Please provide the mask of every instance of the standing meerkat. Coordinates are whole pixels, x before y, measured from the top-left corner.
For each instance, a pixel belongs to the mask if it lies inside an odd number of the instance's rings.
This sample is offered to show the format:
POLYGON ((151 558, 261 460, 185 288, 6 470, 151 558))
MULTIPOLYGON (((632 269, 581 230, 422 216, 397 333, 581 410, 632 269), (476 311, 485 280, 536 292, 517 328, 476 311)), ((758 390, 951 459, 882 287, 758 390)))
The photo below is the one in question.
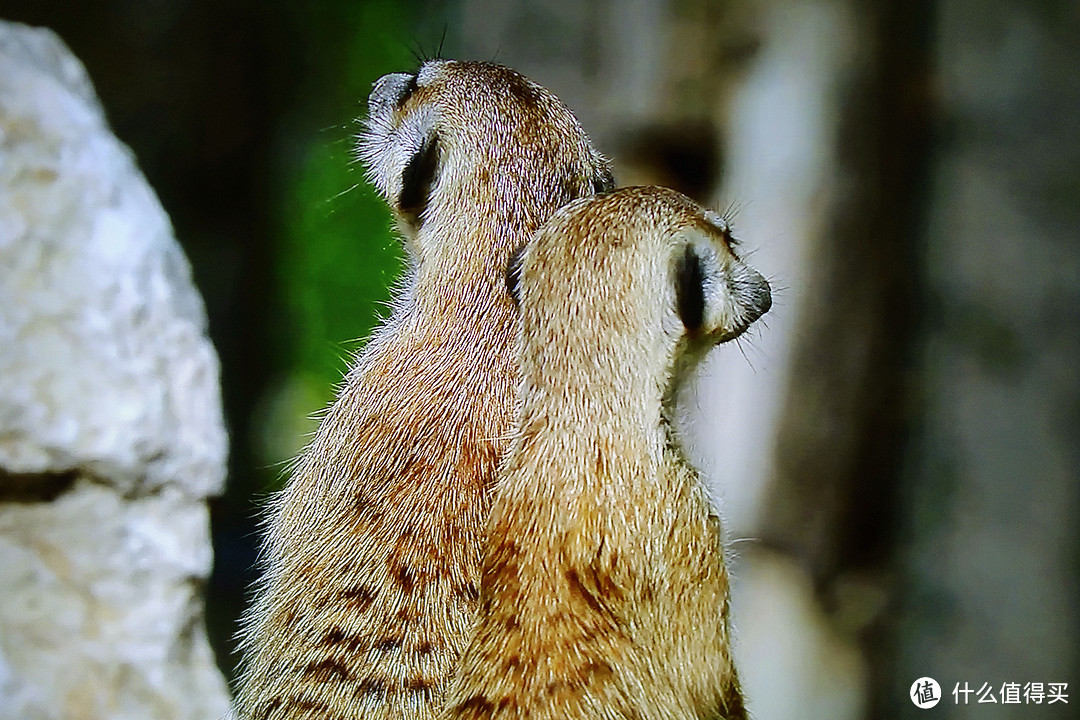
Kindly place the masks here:
POLYGON ((671 425, 676 384, 710 347, 738 336, 772 305, 769 283, 737 258, 726 221, 676 192, 661 188, 628 188, 570 204, 541 228, 507 274, 520 306, 521 405, 516 435, 494 490, 484 545, 478 627, 451 684, 446 716, 459 720, 502 718, 709 719, 746 717, 731 653, 728 623, 729 589, 719 522, 699 474, 688 464, 671 425))
POLYGON ((446 683, 474 623, 479 573, 479 538, 487 512, 487 493, 508 440, 518 373, 514 345, 515 315, 503 281, 508 254, 557 209, 572 200, 612 186, 609 164, 592 146, 571 112, 552 94, 510 69, 487 63, 434 60, 415 73, 386 75, 375 84, 368 101, 369 117, 357 147, 372 180, 397 213, 410 265, 390 316, 358 358, 286 488, 271 504, 264 546, 264 576, 243 631, 244 662, 237 705, 245 720, 433 718, 443 702, 446 683))

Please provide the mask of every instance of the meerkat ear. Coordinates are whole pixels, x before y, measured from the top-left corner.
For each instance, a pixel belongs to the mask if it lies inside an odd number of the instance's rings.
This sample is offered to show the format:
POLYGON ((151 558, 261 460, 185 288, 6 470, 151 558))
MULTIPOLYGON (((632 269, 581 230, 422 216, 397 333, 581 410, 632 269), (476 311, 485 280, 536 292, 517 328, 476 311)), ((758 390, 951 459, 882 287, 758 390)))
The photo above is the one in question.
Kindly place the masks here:
POLYGON ((428 204, 437 173, 439 162, 440 150, 436 135, 429 135, 409 160, 402 172, 401 189, 398 198, 398 207, 401 213, 409 219, 413 225, 420 226, 421 217, 428 204))
POLYGON ((599 194, 612 191, 615 187, 615 183, 613 175, 608 169, 604 169, 594 176, 593 181, 593 190, 595 194, 599 194))
POLYGON ((702 259, 692 242, 687 242, 676 258, 674 278, 675 282, 676 310, 687 331, 691 334, 697 333, 703 326, 705 315, 705 273, 702 259))
POLYGON ((515 307, 519 307, 519 297, 518 290, 520 279, 521 266, 527 245, 523 242, 510 254, 507 264, 504 277, 508 293, 515 307))

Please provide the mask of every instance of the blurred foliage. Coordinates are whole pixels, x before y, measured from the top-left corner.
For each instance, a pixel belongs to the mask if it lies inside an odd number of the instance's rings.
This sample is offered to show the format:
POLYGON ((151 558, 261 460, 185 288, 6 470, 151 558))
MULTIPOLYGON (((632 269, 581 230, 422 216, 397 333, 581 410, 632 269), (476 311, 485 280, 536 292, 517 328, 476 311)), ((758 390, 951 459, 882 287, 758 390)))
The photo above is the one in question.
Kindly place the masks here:
POLYGON ((330 146, 314 141, 305 149, 303 161, 288 193, 281 220, 281 244, 277 261, 280 287, 289 327, 287 337, 292 369, 326 389, 322 400, 327 402, 346 365, 348 352, 358 346, 376 325, 380 305, 389 298, 388 288, 400 270, 400 247, 392 235, 390 213, 372 189, 364 183, 359 167, 344 158, 337 145, 330 146))
POLYGON ((313 415, 330 403, 349 361, 385 314, 391 288, 402 270, 402 250, 394 234, 390 210, 369 184, 355 155, 355 140, 366 111, 366 99, 374 80, 386 73, 411 69, 417 62, 407 43, 411 40, 415 4, 381 0, 362 2, 340 0, 292 9, 294 26, 303 30, 302 61, 311 73, 299 102, 303 115, 298 124, 311 129, 284 160, 281 216, 277 220, 279 247, 276 253, 276 272, 286 327, 277 340, 286 356, 288 375, 268 389, 253 426, 257 451, 265 465, 277 467, 294 457, 306 435, 315 429, 313 415))
POLYGON ((304 111, 318 122, 329 120, 328 128, 303 140, 293 175, 287 181, 280 225, 280 247, 277 261, 281 292, 289 321, 288 346, 295 355, 292 366, 326 388, 326 400, 344 370, 346 350, 370 333, 376 322, 379 305, 389 298, 388 287, 400 271, 401 249, 392 232, 390 211, 366 181, 354 153, 354 144, 372 82, 384 73, 407 69, 416 64, 402 39, 409 38, 409 4, 384 0, 363 2, 340 0, 313 5, 311 15, 295 18, 306 25, 305 59, 314 70, 304 111))

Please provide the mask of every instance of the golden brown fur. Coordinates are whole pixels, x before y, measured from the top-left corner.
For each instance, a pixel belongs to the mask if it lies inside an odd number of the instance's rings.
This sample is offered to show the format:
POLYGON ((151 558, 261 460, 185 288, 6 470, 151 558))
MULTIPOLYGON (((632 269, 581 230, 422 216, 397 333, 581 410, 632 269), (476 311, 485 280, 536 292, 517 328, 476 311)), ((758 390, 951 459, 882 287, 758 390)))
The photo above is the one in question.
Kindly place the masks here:
POLYGON ((487 512, 486 494, 509 435, 518 370, 513 352, 514 314, 502 279, 509 251, 562 204, 612 183, 606 161, 594 151, 571 113, 551 94, 511 70, 490 64, 436 60, 426 63, 417 74, 388 75, 377 83, 369 101, 369 120, 358 145, 372 180, 398 212, 411 267, 391 317, 360 356, 289 483, 270 508, 264 552, 265 576, 244 631, 245 664, 237 702, 242 717, 252 720, 315 718, 432 718, 442 701, 446 683, 474 620, 479 572, 478 538, 487 512))
POLYGON ((772 304, 768 283, 737 259, 725 221, 675 192, 659 188, 628 188, 570 204, 545 224, 525 250, 516 273, 521 320, 521 408, 515 438, 495 488, 484 542, 479 625, 451 686, 447 716, 459 720, 499 718, 649 718, 746 718, 731 655, 728 627, 728 587, 719 522, 698 475, 685 460, 669 422, 674 385, 692 362, 715 344, 738 336, 772 304))

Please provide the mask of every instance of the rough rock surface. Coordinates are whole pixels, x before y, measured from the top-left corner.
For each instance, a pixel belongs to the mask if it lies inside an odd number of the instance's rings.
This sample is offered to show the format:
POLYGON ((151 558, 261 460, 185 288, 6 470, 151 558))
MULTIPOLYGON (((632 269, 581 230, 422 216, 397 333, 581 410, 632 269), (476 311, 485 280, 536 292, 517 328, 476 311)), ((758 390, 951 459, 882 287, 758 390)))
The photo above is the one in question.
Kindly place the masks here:
POLYGON ((205 638, 201 589, 212 562, 205 497, 222 489, 227 446, 221 407, 218 360, 206 335, 206 314, 164 210, 137 168, 131 152, 111 134, 84 68, 51 31, 0 22, 0 599, 0 718, 217 718, 229 712, 228 693, 205 638))

